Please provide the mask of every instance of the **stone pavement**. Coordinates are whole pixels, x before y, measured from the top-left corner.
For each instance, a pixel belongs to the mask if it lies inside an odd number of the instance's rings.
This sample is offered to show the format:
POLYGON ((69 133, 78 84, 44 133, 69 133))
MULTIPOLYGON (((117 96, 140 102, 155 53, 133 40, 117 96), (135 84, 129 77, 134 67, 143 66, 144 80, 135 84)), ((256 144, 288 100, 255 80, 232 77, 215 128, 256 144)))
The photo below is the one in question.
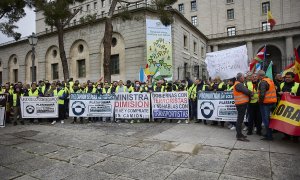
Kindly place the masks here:
POLYGON ((0 129, 0 179, 22 179, 26 180, 41 179, 63 179, 67 180, 86 179, 90 180, 97 179, 104 179, 129 180, 138 179, 197 180, 201 179, 240 180, 249 179, 300 180, 300 143, 285 142, 279 139, 281 135, 277 133, 274 142, 259 141, 261 137, 255 135, 249 136, 250 142, 235 141, 235 132, 231 131, 226 128, 207 126, 200 124, 143 123, 139 124, 94 123, 90 124, 72 124, 68 121, 64 124, 57 124, 53 126, 47 124, 37 125, 11 126, 0 129))

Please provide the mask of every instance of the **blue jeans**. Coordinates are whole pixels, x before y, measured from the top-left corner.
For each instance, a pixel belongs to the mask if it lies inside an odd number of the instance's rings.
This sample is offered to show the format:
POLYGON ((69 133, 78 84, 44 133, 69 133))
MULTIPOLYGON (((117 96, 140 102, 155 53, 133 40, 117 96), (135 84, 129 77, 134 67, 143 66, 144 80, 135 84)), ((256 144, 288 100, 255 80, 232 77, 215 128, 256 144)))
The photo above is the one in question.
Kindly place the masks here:
POLYGON ((270 118, 271 108, 276 104, 260 104, 259 106, 261 114, 262 120, 263 123, 266 129, 266 138, 271 139, 272 139, 272 131, 269 127, 269 122, 270 118))

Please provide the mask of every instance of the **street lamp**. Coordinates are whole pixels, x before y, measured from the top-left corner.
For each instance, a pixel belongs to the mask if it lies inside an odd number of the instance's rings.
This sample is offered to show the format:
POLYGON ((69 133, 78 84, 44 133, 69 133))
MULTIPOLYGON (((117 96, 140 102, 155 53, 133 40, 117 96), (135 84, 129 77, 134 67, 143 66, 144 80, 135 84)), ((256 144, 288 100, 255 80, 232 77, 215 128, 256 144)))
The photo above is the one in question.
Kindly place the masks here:
POLYGON ((34 69, 35 65, 35 47, 37 43, 38 39, 35 33, 33 31, 32 35, 31 35, 28 37, 29 43, 32 47, 32 57, 31 55, 32 61, 32 67, 31 72, 32 70, 32 77, 31 75, 32 81, 33 82, 34 82, 36 78, 35 75, 36 75, 35 72, 35 67, 34 69))

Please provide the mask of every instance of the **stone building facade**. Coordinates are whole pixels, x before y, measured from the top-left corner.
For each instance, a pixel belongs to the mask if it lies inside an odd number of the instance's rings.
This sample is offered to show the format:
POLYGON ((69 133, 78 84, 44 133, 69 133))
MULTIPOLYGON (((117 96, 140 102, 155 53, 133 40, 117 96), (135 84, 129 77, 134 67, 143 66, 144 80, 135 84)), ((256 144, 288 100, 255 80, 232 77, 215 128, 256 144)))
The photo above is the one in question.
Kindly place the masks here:
POLYGON ((208 0, 180 0, 172 7, 179 11, 189 20, 202 32, 209 38, 207 51, 209 52, 227 49, 241 45, 247 45, 248 51, 249 61, 255 56, 262 47, 267 46, 267 64, 272 60, 274 63, 274 69, 278 74, 285 66, 293 61, 293 48, 297 48, 300 53, 300 0, 208 0), (271 32, 268 22, 267 24, 267 11, 270 9, 276 22, 276 25, 271 32))
MULTIPOLYGON (((123 21, 120 17, 116 16, 113 19, 113 25, 114 29, 113 38, 115 42, 112 47, 112 57, 116 58, 118 63, 114 64, 119 70, 112 75, 112 80, 133 80, 138 79, 140 66, 145 67, 146 63, 146 19, 158 19, 157 15, 154 10, 144 7, 139 7, 132 10, 133 18, 127 21, 123 21)), ((103 47, 102 40, 104 36, 104 18, 98 17, 95 23, 78 23, 70 25, 66 30, 64 38, 67 57, 69 66, 70 76, 81 81, 91 80, 96 82, 103 74, 103 47)), ((187 75, 193 79, 201 77, 207 73, 201 68, 204 63, 205 52, 207 42, 207 38, 182 15, 176 11, 172 11, 174 20, 172 25, 173 79, 184 79, 187 75), (182 44, 184 38, 186 42, 185 46, 182 44)), ((17 42, 7 43, 0 45, 0 70, 2 82, 8 81, 13 82, 21 81, 26 82, 31 82, 31 47, 26 38, 17 42)), ((63 79, 62 68, 59 55, 58 43, 58 39, 54 28, 52 32, 48 30, 38 33, 38 43, 36 47, 36 57, 35 64, 37 71, 37 80, 43 79, 52 80, 63 79)))

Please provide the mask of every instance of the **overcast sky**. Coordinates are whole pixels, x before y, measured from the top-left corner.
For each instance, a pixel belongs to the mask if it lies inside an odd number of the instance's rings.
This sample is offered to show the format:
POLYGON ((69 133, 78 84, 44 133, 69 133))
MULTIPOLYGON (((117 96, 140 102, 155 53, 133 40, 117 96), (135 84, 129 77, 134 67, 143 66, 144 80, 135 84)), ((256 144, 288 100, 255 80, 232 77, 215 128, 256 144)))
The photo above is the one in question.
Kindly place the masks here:
MULTIPOLYGON (((19 21, 18 20, 17 26, 19 27, 16 31, 22 34, 22 37, 25 37, 32 34, 32 32, 35 32, 35 12, 33 12, 33 9, 25 8, 26 14, 26 16, 19 21)), ((2 43, 14 40, 13 38, 9 38, 5 35, 0 32, 0 43, 2 43)))

